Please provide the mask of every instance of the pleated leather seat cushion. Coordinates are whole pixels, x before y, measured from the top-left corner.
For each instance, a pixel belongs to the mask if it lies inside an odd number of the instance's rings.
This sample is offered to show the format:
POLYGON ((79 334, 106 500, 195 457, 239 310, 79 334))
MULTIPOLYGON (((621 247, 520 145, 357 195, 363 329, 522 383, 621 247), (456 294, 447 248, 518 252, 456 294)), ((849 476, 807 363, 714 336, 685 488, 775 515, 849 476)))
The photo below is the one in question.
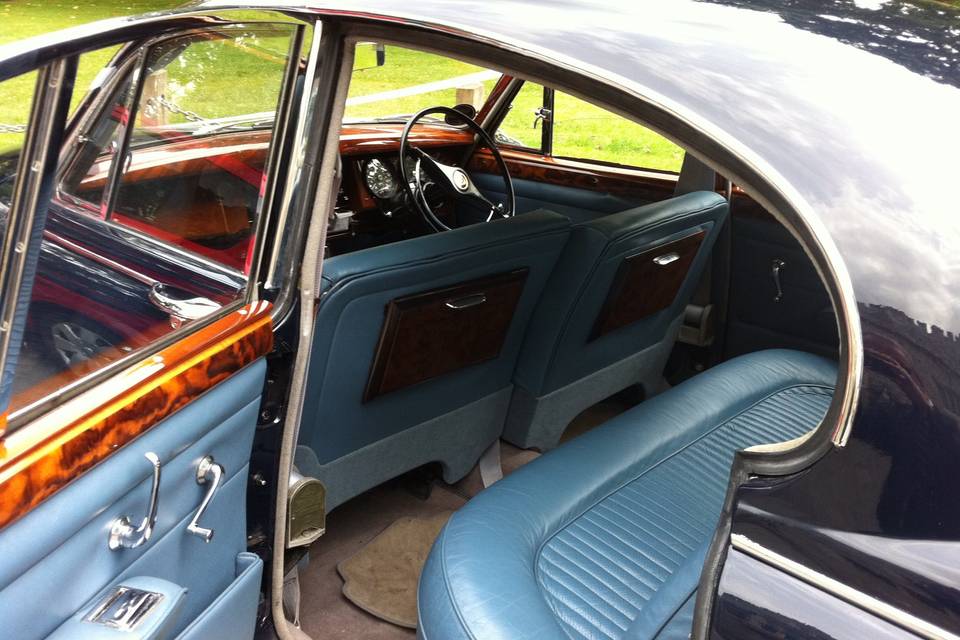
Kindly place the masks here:
POLYGON ((784 441, 801 435, 818 425, 830 403, 836 376, 836 365, 819 357, 793 351, 775 350, 747 355, 720 365, 645 403, 536 460, 480 494, 450 520, 433 547, 421 579, 419 595, 420 636, 429 640, 463 638, 686 638, 689 633, 694 595, 707 546, 720 514, 734 451, 757 444, 784 441))

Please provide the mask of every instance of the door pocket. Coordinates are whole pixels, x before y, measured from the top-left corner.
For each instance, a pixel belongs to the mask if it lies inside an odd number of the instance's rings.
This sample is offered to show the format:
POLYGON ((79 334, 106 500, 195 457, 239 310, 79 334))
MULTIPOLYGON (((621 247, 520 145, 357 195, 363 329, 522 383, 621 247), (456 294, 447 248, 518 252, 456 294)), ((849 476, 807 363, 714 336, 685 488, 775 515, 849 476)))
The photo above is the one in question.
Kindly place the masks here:
POLYGON ((263 565, 262 561, 255 553, 243 552, 237 555, 235 579, 177 638, 177 640, 208 640, 212 638, 229 638, 237 640, 250 640, 254 637, 263 565))

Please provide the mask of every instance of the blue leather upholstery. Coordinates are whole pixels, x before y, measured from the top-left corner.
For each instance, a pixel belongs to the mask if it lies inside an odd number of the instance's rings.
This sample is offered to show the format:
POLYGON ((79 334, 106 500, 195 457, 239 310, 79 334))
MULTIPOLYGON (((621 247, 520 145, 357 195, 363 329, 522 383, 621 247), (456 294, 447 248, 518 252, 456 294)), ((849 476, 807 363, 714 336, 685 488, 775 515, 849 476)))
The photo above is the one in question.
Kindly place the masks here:
MULTIPOLYGON (((235 580, 236 555, 246 550, 246 500, 247 472, 266 366, 261 358, 166 419, 61 490, 19 520, 0 531, 0 548, 5 552, 0 567, 0 635, 21 640, 46 637, 87 604, 103 588, 136 577, 160 578, 188 589, 178 617, 168 629, 178 634, 235 580), (137 522, 145 515, 150 487, 150 464, 143 458, 146 451, 155 452, 163 464, 157 524, 150 541, 136 549, 109 550, 107 544, 111 521, 125 515, 137 522), (196 484, 196 464, 206 455, 212 455, 225 469, 224 479, 200 523, 216 532, 209 544, 185 531, 208 487, 196 484)), ((241 612, 253 620, 256 610, 241 612)))
POLYGON ((544 450, 554 447, 567 424, 583 409, 633 384, 641 384, 648 396, 654 393, 679 327, 679 320, 700 278, 729 207, 725 199, 713 192, 696 192, 572 226, 569 241, 531 321, 514 376, 515 392, 503 438, 523 448, 535 447, 544 450), (623 259, 700 230, 707 232, 697 254, 671 306, 593 340, 591 334, 623 259))
POLYGON ((309 448, 313 455, 298 455, 297 462, 304 472, 319 478, 327 485, 328 509, 395 475, 436 459, 443 463, 446 480, 453 481, 466 473, 485 448, 501 434, 514 368, 528 320, 568 236, 570 223, 565 217, 549 212, 534 212, 522 216, 472 226, 334 257, 324 262, 322 297, 317 314, 299 442, 309 448), (523 291, 499 357, 364 401, 363 396, 380 335, 386 304, 399 297, 444 287, 520 268, 529 268, 523 291), (456 415, 457 410, 477 402, 467 421, 456 415), (436 446, 442 436, 456 434, 441 451, 436 446), (429 423, 427 430, 414 428, 429 423), (389 451, 381 444, 389 441, 389 451))
POLYGON ((835 364, 816 356, 792 351, 777 350, 755 353, 724 363, 644 403, 526 465, 477 496, 451 518, 433 546, 421 578, 419 593, 420 637, 425 639, 628 638, 679 637, 688 621, 705 551, 720 513, 734 451, 756 444, 781 441, 799 436, 817 425, 829 405, 836 376, 835 364))
POLYGON ((249 639, 254 637, 256 629, 256 616, 250 614, 258 610, 263 561, 255 554, 248 552, 238 554, 236 566, 236 579, 178 636, 176 640, 209 640, 213 638, 249 639))

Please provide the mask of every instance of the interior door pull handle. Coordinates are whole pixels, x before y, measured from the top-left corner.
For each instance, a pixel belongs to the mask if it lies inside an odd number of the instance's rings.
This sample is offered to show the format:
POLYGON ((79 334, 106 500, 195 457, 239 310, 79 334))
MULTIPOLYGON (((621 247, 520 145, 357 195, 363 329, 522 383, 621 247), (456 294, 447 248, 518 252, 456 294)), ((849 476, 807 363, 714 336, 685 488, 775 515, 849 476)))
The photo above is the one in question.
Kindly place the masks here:
POLYGON ((786 263, 782 260, 776 257, 772 262, 772 266, 771 270, 772 276, 776 290, 774 301, 775 303, 779 303, 783 298, 783 292, 781 284, 781 272, 786 263))
POLYGON ((462 298, 449 300, 444 303, 449 308, 455 310, 461 310, 485 303, 487 299, 485 293, 481 293, 477 294, 471 295, 462 298))
POLYGON ((154 283, 148 293, 148 299, 154 306, 176 318, 182 321, 194 320, 205 317, 219 309, 221 305, 205 297, 195 296, 183 291, 179 292, 175 289, 159 283, 154 283))
POLYGON ((665 266, 671 264, 679 259, 679 254, 675 252, 671 252, 657 257, 653 259, 653 262, 660 266, 665 266))
POLYGON ((223 467, 215 462, 212 456, 207 455, 198 463, 196 478, 197 484, 202 486, 209 482, 209 487, 196 513, 191 521, 187 526, 187 531, 200 537, 206 542, 210 542, 214 534, 214 530, 199 526, 199 521, 205 512, 220 484, 224 473, 223 467))
POLYGON ((133 549, 142 545, 150 539, 157 520, 159 491, 161 478, 161 464, 157 455, 152 452, 148 452, 143 455, 152 464, 152 482, 147 516, 143 518, 139 526, 135 528, 127 516, 123 516, 114 520, 111 525, 108 542, 109 549, 116 550, 124 548, 133 549))

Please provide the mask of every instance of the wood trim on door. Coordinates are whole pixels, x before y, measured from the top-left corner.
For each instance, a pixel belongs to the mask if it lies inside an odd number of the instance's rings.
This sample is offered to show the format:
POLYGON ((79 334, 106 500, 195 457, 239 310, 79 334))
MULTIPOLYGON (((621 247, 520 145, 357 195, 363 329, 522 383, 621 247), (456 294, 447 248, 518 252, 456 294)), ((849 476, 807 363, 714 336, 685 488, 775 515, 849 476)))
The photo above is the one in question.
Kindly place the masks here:
POLYGON ((3 438, 0 442, 0 528, 15 521, 79 476, 217 384, 272 350, 273 336, 270 303, 262 302, 246 306, 214 322, 175 344, 151 356, 3 438))

